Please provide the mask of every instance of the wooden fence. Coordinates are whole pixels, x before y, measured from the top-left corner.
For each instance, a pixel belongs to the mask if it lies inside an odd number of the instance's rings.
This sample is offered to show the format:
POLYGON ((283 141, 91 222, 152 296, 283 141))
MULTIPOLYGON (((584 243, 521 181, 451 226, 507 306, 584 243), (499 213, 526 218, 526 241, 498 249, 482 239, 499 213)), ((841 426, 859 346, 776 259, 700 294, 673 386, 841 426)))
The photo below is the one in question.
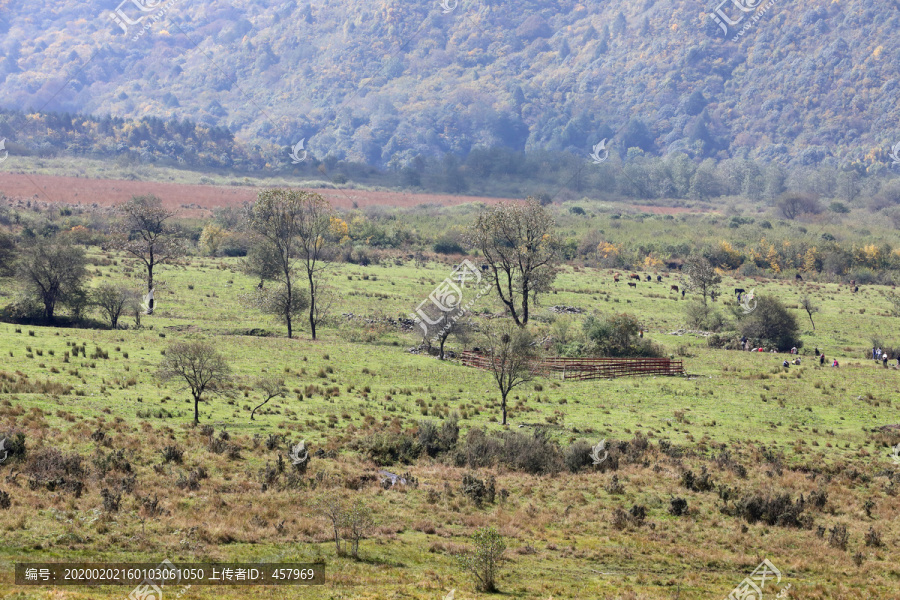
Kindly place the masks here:
MULTIPOLYGON (((582 359, 548 358, 532 362, 531 369, 533 373, 549 377, 555 377, 564 380, 584 380, 603 379, 627 376, 656 375, 681 375, 685 373, 682 361, 678 361, 665 358, 586 358, 582 359)), ((459 355, 462 365, 489 370, 491 366, 489 357, 471 352, 465 352, 459 355)))

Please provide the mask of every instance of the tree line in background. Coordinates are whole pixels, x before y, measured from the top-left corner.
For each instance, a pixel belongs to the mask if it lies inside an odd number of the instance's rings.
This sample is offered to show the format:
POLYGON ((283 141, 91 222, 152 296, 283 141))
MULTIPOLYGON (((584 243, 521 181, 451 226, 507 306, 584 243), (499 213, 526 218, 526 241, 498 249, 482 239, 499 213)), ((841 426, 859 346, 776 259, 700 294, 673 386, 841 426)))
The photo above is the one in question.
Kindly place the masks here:
POLYGON ((598 165, 590 162, 590 144, 585 143, 584 152, 535 150, 525 152, 502 146, 475 146, 465 153, 436 153, 416 155, 381 169, 364 163, 342 160, 330 154, 319 158, 309 151, 307 160, 296 166, 289 160, 290 146, 242 144, 226 128, 146 116, 140 120, 55 113, 26 113, 0 110, 0 132, 11 155, 46 157, 79 156, 112 159, 125 168, 146 164, 166 165, 210 171, 210 175, 289 175, 341 185, 347 184, 376 185, 439 193, 518 197, 527 192, 550 199, 623 198, 637 200, 700 201, 736 196, 775 205, 786 192, 812 200, 778 204, 779 210, 790 216, 829 209, 839 211, 860 205, 875 211, 896 209, 900 203, 900 180, 892 174, 888 163, 858 161, 786 166, 780 162, 737 157, 699 159, 689 152, 675 151, 660 157, 638 135, 647 128, 641 122, 627 127, 619 152, 612 152, 608 161, 598 165))

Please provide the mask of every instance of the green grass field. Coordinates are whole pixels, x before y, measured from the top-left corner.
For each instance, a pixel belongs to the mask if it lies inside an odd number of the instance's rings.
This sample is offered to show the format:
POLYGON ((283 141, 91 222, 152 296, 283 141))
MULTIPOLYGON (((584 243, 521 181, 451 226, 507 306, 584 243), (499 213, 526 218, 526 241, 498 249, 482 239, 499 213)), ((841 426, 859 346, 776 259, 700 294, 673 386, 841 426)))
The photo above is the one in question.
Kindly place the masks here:
MULTIPOLYGON (((462 438, 473 426, 499 432, 499 398, 489 373, 406 351, 421 340, 384 320, 406 317, 451 270, 451 264, 401 262, 365 267, 341 264, 329 276, 336 302, 320 340, 284 339, 284 328, 243 305, 239 298, 256 284, 239 271, 237 259, 195 259, 160 271, 156 314, 143 318, 144 329, 115 331, 0 324, 0 430, 21 429, 30 452, 49 447, 81 454, 88 466, 97 454, 123 449, 136 479, 117 512, 104 511, 100 491, 112 484, 90 468, 83 494, 29 489, 25 476, 10 479, 18 463, 0 464, 0 489, 10 493, 12 508, 0 512, 0 596, 7 598, 125 598, 131 590, 121 587, 15 587, 12 581, 13 563, 29 561, 325 561, 328 581, 324 588, 193 587, 182 598, 442 598, 455 587, 457 598, 485 597, 457 567, 452 554, 469 546, 468 536, 479 526, 494 525, 510 545, 498 586, 506 598, 723 598, 766 557, 783 572, 779 589, 790 583, 789 598, 900 598, 898 472, 889 448, 900 436, 874 432, 875 428, 900 422, 900 371, 863 359, 873 337, 895 340, 885 288, 870 285, 853 295, 845 285, 726 278, 718 305, 732 304, 731 287, 774 296, 794 309, 803 330, 803 366, 782 369, 783 355, 709 349, 701 334, 671 335, 684 326, 684 300, 669 288, 677 276, 631 288, 614 284, 609 270, 567 267, 542 302, 534 328, 546 335, 553 305, 575 306, 589 313, 629 312, 639 317, 651 339, 685 364, 688 377, 654 377, 578 382, 541 379, 513 391, 509 430, 540 423, 558 442, 647 439, 650 444, 637 461, 624 461, 619 470, 536 476, 500 469, 483 469, 509 497, 479 508, 459 492, 464 469, 428 458, 387 468, 416 476, 419 487, 383 490, 378 484, 377 465, 356 449, 356 441, 373 431, 400 432, 459 413, 462 438), (209 338, 233 366, 236 393, 201 404, 201 422, 228 433, 240 456, 211 453, 205 437, 190 424, 194 408, 188 392, 154 378, 163 350, 175 340, 209 338), (336 556, 326 523, 313 512, 312 499, 327 488, 365 499, 377 518, 376 531, 361 544, 361 561, 336 556), (728 488, 732 494, 828 492, 825 507, 810 511, 815 525, 799 528, 753 523, 720 511, 728 488), (273 432, 327 451, 332 458, 314 458, 300 488, 261 490, 261 473, 286 447, 268 450, 263 440, 273 432), (284 376, 289 395, 270 401, 251 423, 250 410, 261 401, 254 380, 265 373, 284 376), (639 503, 647 508, 645 524, 616 526, 614 512, 639 503), (690 491, 681 483, 685 469, 697 474, 706 469, 716 484, 710 491, 690 491), (178 488, 177 479, 202 465, 208 474, 195 490, 178 488), (820 306, 815 331, 797 304, 805 292, 820 306), (846 525, 850 541, 843 550, 828 544, 834 525, 846 525), (840 361, 840 368, 820 367, 811 354, 814 346, 840 361), (184 450, 183 464, 162 462, 162 449, 173 444, 184 450), (669 514, 670 497, 686 498, 689 512, 679 518, 669 514), (149 517, 141 499, 157 496, 165 513, 149 517), (870 527, 880 534, 882 546, 865 545, 870 527), (746 478, 727 465, 736 462, 746 467, 746 478), (106 433, 103 442, 90 437, 99 428, 106 433)), ((95 281, 127 282, 139 289, 141 271, 127 257, 93 252, 95 281)), ((486 299, 476 310, 497 312, 500 308, 486 299)))

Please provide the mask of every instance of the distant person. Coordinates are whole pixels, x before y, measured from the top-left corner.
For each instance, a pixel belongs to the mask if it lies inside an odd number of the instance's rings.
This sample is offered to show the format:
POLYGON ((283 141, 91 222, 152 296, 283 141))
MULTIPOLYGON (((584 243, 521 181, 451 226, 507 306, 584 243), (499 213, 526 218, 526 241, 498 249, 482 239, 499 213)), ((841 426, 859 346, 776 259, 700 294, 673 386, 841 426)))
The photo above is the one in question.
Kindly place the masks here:
POLYGON ((884 353, 882 357, 882 361, 884 369, 885 368, 887 368, 888 364, 888 358, 887 353, 884 353))
POLYGON ((791 351, 789 352, 793 355, 797 354, 797 349, 796 347, 792 347, 791 351))
POLYGON ((836 368, 840 366, 839 365, 837 359, 834 359, 832 366, 836 368))
POLYGON ((786 368, 790 367, 789 366, 789 364, 788 360, 784 360, 782 366, 786 368))
POLYGON ((798 357, 794 359, 793 364, 798 366, 801 365, 801 361, 800 357, 798 357))
POLYGON ((820 353, 820 352, 817 346, 815 349, 815 356, 818 357, 820 353))
POLYGON ((825 362, 825 356, 823 352, 820 356, 820 366, 824 366, 825 362))
POLYGON ((877 348, 875 347, 873 347, 872 352, 872 357, 874 361, 876 358, 877 348))

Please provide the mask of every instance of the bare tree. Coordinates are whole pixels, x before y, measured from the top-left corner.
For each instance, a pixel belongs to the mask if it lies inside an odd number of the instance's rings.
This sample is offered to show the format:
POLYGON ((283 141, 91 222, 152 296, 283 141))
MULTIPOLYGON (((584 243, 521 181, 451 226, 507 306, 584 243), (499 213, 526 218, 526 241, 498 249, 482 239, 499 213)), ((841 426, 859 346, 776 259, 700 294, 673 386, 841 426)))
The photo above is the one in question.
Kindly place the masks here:
POLYGON ((324 272, 327 267, 326 260, 331 249, 332 235, 332 218, 334 211, 330 203, 318 194, 306 192, 302 199, 299 227, 299 239, 302 251, 300 259, 307 276, 309 297, 309 320, 312 340, 316 340, 316 328, 328 310, 320 310, 319 304, 325 292, 324 272))
POLYGON ((705 257, 698 255, 693 255, 686 259, 683 267, 683 271, 686 275, 687 279, 684 285, 688 290, 697 291, 701 294, 702 301, 705 307, 707 301, 707 297, 715 297, 718 293, 718 287, 722 280, 721 276, 715 271, 715 269, 705 257))
POLYGON ((30 293, 34 295, 44 307, 44 316, 48 322, 54 323, 57 306, 68 299, 83 296, 82 287, 87 274, 85 254, 83 250, 69 243, 64 238, 51 241, 41 240, 32 243, 22 248, 17 265, 18 278, 30 293))
MULTIPOLYGON (((317 305, 321 295, 322 273, 326 266, 325 257, 329 245, 332 207, 321 195, 301 190, 272 189, 261 191, 250 213, 250 225, 260 242, 267 246, 260 265, 278 264, 278 278, 284 286, 288 306, 292 306, 293 298, 296 293, 296 273, 299 264, 308 280, 309 318, 312 338, 316 340, 316 327, 321 313, 317 305)), ((292 338, 293 322, 290 313, 286 313, 287 336, 292 338)))
POLYGON ((807 294, 801 298, 800 303, 801 307, 806 311, 811 322, 813 330, 815 330, 815 326, 812 315, 817 312, 819 312, 820 308, 814 304, 811 298, 807 294))
POLYGON ((116 286, 109 283, 104 283, 94 289, 91 295, 92 301, 107 317, 110 322, 111 329, 117 329, 118 321, 122 315, 132 312, 131 308, 138 304, 138 294, 133 291, 121 286, 116 286))
POLYGON ((533 379, 532 364, 537 355, 532 337, 526 329, 515 326, 511 321, 503 319, 489 325, 485 330, 487 358, 495 381, 498 386, 501 396, 502 424, 507 425, 507 398, 510 391, 516 387, 533 379))
POLYGON ((359 499, 355 499, 349 506, 344 509, 341 520, 341 524, 346 533, 346 537, 350 543, 350 550, 351 556, 355 559, 359 559, 359 545, 360 541, 368 536, 375 524, 371 509, 367 506, 359 499))
POLYGON ((284 397, 287 391, 284 383, 284 379, 272 376, 268 376, 257 379, 256 388, 260 390, 265 400, 252 410, 250 420, 254 420, 255 413, 272 399, 276 397, 284 397))
POLYGON ((336 552, 338 556, 343 555, 343 550, 341 544, 341 530, 345 510, 343 498, 333 492, 327 492, 315 499, 313 505, 314 511, 326 519, 332 526, 333 539, 336 546, 336 552))
POLYGON ((189 389, 194 400, 194 423, 199 423, 199 404, 205 393, 221 393, 230 379, 230 368, 224 357, 215 350, 214 346, 206 342, 196 341, 176 343, 167 348, 158 373, 159 378, 164 381, 175 379, 183 380, 189 389))
POLYGON ((467 339, 468 331, 472 328, 469 320, 465 318, 466 312, 463 307, 458 305, 446 312, 442 311, 440 307, 432 303, 428 303, 420 309, 426 314, 418 323, 419 330, 422 334, 424 343, 430 348, 433 343, 437 343, 439 347, 439 360, 445 360, 445 343, 452 334, 461 340, 467 339))
MULTIPOLYGON (((183 255, 183 248, 174 227, 168 222, 175 213, 164 209, 161 200, 152 194, 144 196, 134 196, 119 207, 123 220, 116 244, 121 249, 136 257, 145 265, 147 272, 147 289, 148 293, 154 289, 154 270, 157 265, 168 263, 183 255)), ((147 314, 152 314, 154 309, 154 299, 149 298, 147 314)))
POLYGON ((478 215, 472 230, 473 243, 482 253, 490 269, 490 276, 500 299, 512 316, 515 323, 521 327, 528 323, 530 304, 537 301, 538 294, 548 290, 555 278, 558 255, 552 236, 554 221, 536 199, 529 197, 525 203, 508 204, 500 203, 478 215))
POLYGON ((823 210, 821 204, 816 197, 809 194, 794 192, 787 192, 781 196, 777 203, 778 208, 784 217, 791 220, 802 214, 820 214, 823 210))

